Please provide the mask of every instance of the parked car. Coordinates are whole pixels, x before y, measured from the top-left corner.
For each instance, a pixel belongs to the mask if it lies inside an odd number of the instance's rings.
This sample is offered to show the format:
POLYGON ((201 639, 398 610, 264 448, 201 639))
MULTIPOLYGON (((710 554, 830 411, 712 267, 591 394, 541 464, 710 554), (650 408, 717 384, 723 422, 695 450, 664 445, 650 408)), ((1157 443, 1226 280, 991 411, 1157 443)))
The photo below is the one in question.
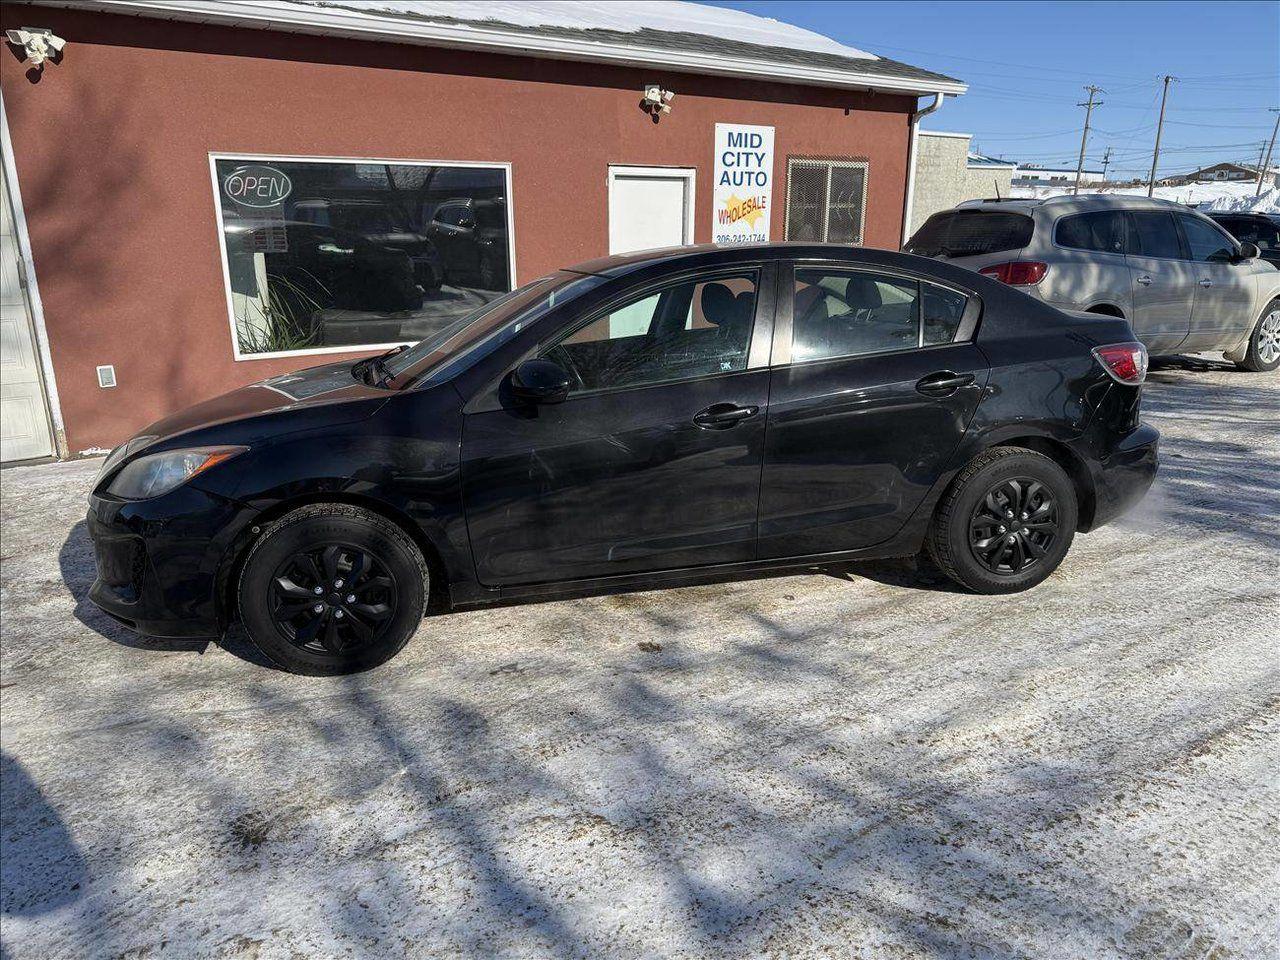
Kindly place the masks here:
POLYGON ((1255 213, 1209 212, 1206 214, 1239 241, 1254 243, 1259 249, 1261 257, 1280 268, 1280 215, 1255 213))
POLYGON ((375 200, 351 198, 310 198, 293 202, 293 216, 296 220, 333 228, 360 236, 365 242, 407 255, 412 265, 415 282, 426 292, 438 290, 444 278, 444 265, 439 253, 427 237, 410 229, 403 215, 391 205, 375 200))
POLYGON ((99 571, 89 595, 104 611, 143 634, 216 637, 236 618, 266 655, 294 672, 333 673, 370 667, 394 656, 416 630, 430 599, 457 608, 587 589, 645 587, 693 578, 926 552, 954 581, 978 593, 1005 594, 1041 583, 1061 563, 1075 535, 1112 520, 1144 494, 1156 473, 1158 433, 1138 419, 1147 354, 1123 318, 1060 311, 992 279, 936 260, 838 245, 778 244, 729 248, 687 247, 596 260, 537 279, 407 350, 314 368, 230 392, 156 422, 109 455, 91 492, 88 519, 99 571))
POLYGON ((1242 368, 1256 372, 1280 367, 1280 273, 1259 257, 1259 250, 1252 242, 1238 242, 1206 216, 1171 202, 1129 196, 1091 195, 1033 200, 975 200, 931 216, 904 246, 908 252, 944 259, 998 279, 1058 307, 1122 317, 1130 321, 1138 337, 1152 353, 1219 351, 1242 368))
POLYGON ((508 285, 508 238, 504 205, 501 201, 467 198, 454 198, 442 202, 436 209, 426 230, 443 257, 447 281, 453 285, 477 287, 484 290, 504 290, 508 285))

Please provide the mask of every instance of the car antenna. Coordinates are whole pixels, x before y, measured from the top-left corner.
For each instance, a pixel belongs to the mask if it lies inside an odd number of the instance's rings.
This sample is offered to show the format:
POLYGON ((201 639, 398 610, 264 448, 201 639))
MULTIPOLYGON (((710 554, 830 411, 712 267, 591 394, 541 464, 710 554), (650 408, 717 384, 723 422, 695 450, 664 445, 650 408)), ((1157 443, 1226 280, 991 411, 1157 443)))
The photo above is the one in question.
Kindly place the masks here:
POLYGON ((999 182, 998 178, 993 178, 993 182, 995 187, 996 197, 998 201, 1002 199, 1000 192, 999 186, 999 182))

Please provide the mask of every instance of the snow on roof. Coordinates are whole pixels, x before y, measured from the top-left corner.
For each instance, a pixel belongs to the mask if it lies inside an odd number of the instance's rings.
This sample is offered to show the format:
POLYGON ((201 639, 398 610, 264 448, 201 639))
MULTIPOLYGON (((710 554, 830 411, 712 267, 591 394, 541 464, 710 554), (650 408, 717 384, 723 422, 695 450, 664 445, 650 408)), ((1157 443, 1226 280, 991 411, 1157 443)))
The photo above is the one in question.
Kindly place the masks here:
POLYGON ((821 34, 773 19, 739 11, 679 0, 520 0, 511 3, 500 0, 297 0, 306 5, 449 19, 480 24, 508 24, 526 27, 554 27, 634 33, 644 30, 695 33, 718 38, 732 38, 742 42, 835 55, 853 59, 878 60, 875 55, 840 43, 821 34))
POLYGON ((861 90, 880 90, 911 95, 964 93, 968 87, 959 80, 864 51, 799 27, 749 13, 676 0, 371 0, 31 0, 38 4, 211 24, 499 52, 523 56, 589 61, 861 90))
POLYGON ((971 167, 978 167, 1015 169, 1017 166, 1016 162, 994 158, 970 151, 967 156, 967 165, 971 167))

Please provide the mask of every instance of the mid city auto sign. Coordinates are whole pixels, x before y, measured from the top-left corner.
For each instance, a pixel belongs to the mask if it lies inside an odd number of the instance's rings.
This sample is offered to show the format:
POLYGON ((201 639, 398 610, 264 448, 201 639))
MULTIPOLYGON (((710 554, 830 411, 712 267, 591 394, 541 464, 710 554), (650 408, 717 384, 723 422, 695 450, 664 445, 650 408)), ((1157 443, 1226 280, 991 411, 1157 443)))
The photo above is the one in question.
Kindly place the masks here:
POLYGON ((772 194, 774 127, 716 123, 713 210, 713 241, 718 244, 738 244, 768 241, 772 194))

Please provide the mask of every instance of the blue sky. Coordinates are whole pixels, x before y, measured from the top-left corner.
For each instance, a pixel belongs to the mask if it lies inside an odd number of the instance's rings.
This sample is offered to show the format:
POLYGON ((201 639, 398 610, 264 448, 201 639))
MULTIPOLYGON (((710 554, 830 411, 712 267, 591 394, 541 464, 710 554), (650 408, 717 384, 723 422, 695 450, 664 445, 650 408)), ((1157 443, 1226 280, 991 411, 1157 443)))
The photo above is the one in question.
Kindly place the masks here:
POLYGON ((772 2, 768 0, 710 0, 714 3, 793 23, 863 50, 963 79, 971 90, 923 122, 923 128, 974 133, 974 146, 985 153, 1049 165, 1067 161, 1073 168, 1079 147, 1086 83, 1101 85, 1103 106, 1095 108, 1088 150, 1088 166, 1099 167, 1106 147, 1111 146, 1110 174, 1146 176, 1150 165, 1163 74, 1181 78, 1171 86, 1159 171, 1165 175, 1221 159, 1257 161, 1259 143, 1270 137, 1275 116, 1267 109, 1280 106, 1280 2, 986 2, 772 2))

